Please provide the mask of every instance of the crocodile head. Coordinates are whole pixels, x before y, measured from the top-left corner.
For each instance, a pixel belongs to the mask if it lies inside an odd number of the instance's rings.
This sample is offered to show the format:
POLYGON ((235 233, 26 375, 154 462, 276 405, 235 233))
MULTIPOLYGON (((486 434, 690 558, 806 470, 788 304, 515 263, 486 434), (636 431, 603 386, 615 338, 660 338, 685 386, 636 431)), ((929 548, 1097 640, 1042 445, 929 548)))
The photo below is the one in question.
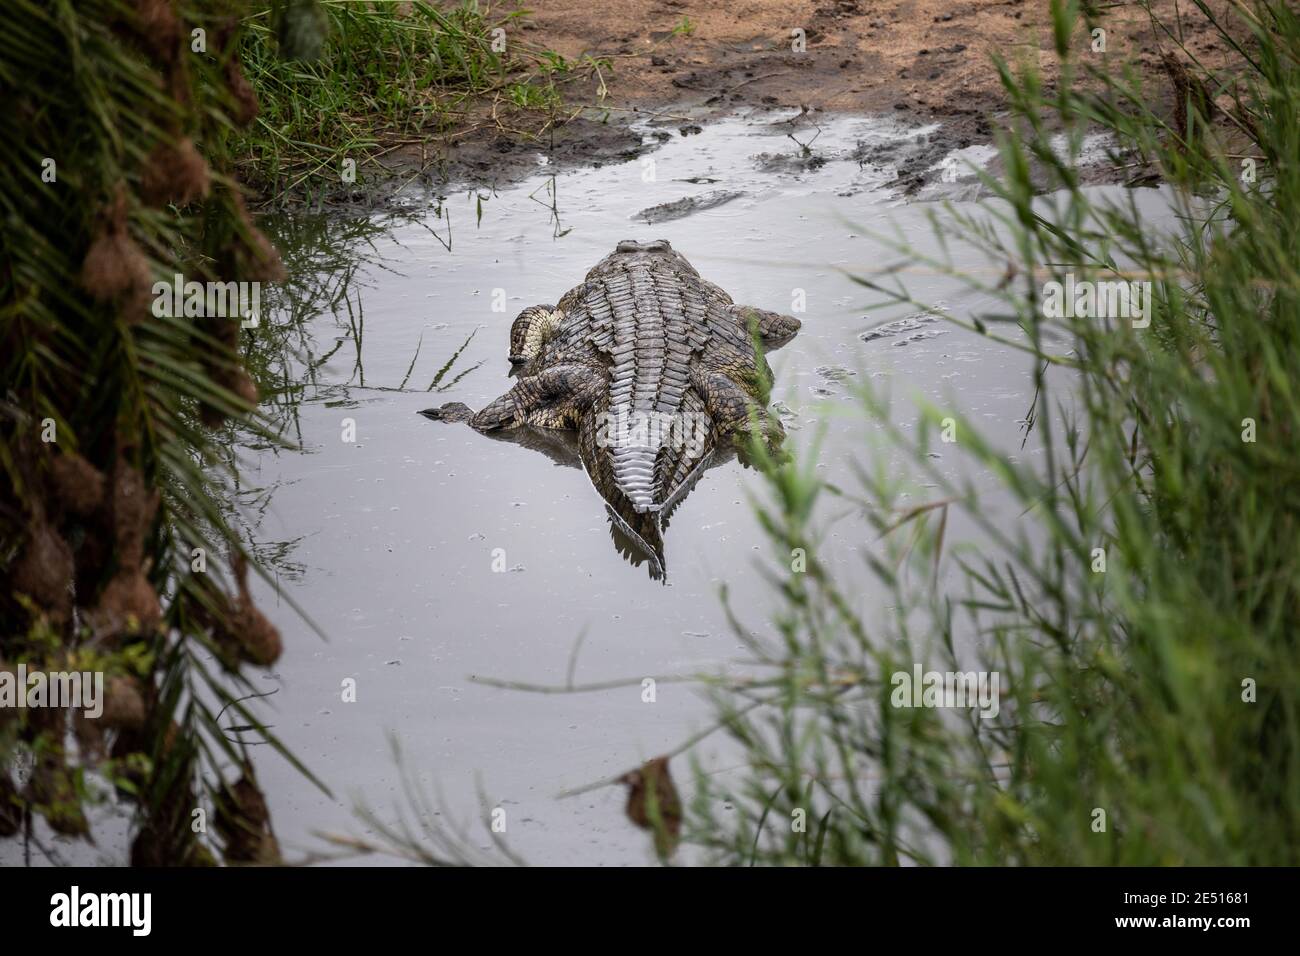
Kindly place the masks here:
POLYGON ((587 279, 596 278, 607 273, 612 267, 623 268, 641 263, 648 263, 655 260, 671 262, 676 269, 692 276, 698 276, 696 269, 679 253, 675 251, 667 240, 659 239, 647 242, 635 240, 623 240, 618 243, 614 252, 607 256, 588 273, 587 279))

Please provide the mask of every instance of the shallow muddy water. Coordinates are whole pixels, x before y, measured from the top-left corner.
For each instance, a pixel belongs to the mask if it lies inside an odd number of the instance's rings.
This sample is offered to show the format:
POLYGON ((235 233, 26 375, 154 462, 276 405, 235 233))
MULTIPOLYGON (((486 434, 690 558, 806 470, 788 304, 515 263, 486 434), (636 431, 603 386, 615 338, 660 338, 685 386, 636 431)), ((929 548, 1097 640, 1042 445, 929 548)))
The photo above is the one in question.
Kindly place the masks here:
MULTIPOLYGON (((843 119, 826 125, 808 155, 778 128, 735 120, 671 139, 644 161, 546 176, 485 199, 454 193, 421 222, 398 226, 372 245, 342 346, 321 366, 296 407, 304 454, 260 454, 246 479, 274 490, 256 533, 265 541, 297 541, 290 555, 303 572, 281 584, 319 623, 329 639, 321 642, 271 593, 262 595, 286 637, 287 653, 263 683, 280 691, 265 702, 276 731, 336 793, 331 803, 277 758, 261 761, 277 829, 286 846, 317 847, 312 831, 367 832, 351 811, 357 799, 389 819, 406 803, 389 736, 399 741, 407 773, 452 820, 469 822, 477 844, 489 843, 482 821, 496 806, 506 810, 506 836, 514 851, 537 863, 629 864, 651 861, 650 841, 622 816, 622 787, 557 800, 557 793, 631 769, 709 725, 709 707, 689 685, 659 683, 656 703, 642 702, 641 679, 738 666, 741 648, 723 613, 720 584, 750 626, 762 629, 773 597, 756 567, 770 552, 749 505, 758 477, 734 461, 710 470, 678 510, 665 536, 667 579, 659 583, 617 553, 599 497, 583 472, 530 449, 420 417, 418 410, 455 399, 478 409, 508 388, 507 335, 510 321, 523 306, 553 302, 623 238, 664 238, 740 303, 791 313, 801 292, 806 301, 801 335, 772 358, 792 448, 797 452, 821 421, 828 427, 818 466, 829 480, 852 487, 851 460, 870 461, 878 424, 864 419, 846 392, 857 376, 869 376, 896 396, 899 421, 914 421, 909 395, 961 408, 992 437, 1016 449, 1032 396, 1027 357, 906 309, 865 313, 874 297, 844 274, 896 259, 867 233, 890 233, 927 249, 933 246, 925 203, 903 205, 881 187, 895 171, 857 162, 864 145, 925 136, 878 121, 843 119), (626 687, 585 693, 540 694, 482 685, 475 677, 564 686, 571 670, 576 685, 628 679, 626 687), (720 191, 742 193, 725 203, 646 226, 640 213, 720 191), (356 680, 356 703, 340 702, 344 679, 356 680), (356 441, 343 442, 344 418, 355 421, 356 441)), ((832 534, 822 557, 857 588, 868 621, 883 600, 860 557, 873 543, 863 523, 832 534)), ((961 314, 983 307, 950 280, 914 274, 908 282, 915 299, 961 314)), ((328 352, 341 332, 338 318, 323 314, 312 322, 316 354, 328 352)), ((736 757, 716 735, 697 749, 706 764, 724 772, 736 757)), ((958 541, 971 530, 956 518, 949 532, 958 541)), ((971 188, 965 176, 949 188, 958 197, 971 188)), ((687 763, 677 760, 679 784, 689 783, 687 763)), ((973 251, 970 266, 989 268, 973 251)))
MULTIPOLYGON (((286 377, 281 409, 302 452, 247 449, 242 502, 261 554, 274 559, 282 592, 307 609, 327 636, 323 641, 267 586, 257 596, 286 638, 283 659, 254 682, 275 694, 258 705, 275 732, 335 793, 328 799, 267 748, 254 748, 277 832, 287 852, 323 850, 318 832, 368 834, 353 805, 361 801, 385 819, 409 809, 390 738, 399 742, 405 772, 448 820, 468 823, 475 846, 490 843, 483 819, 503 807, 511 849, 534 863, 619 865, 651 862, 650 840, 624 818, 622 787, 557 800, 558 793, 631 769, 709 726, 709 706, 689 685, 660 682, 655 703, 642 702, 641 679, 737 667, 743 652, 718 599, 721 584, 747 625, 761 630, 775 599, 757 567, 771 552, 748 503, 759 478, 733 461, 709 470, 673 517, 665 537, 667 577, 661 583, 616 551, 600 499, 583 472, 541 452, 419 416, 418 410, 456 400, 477 409, 509 388, 506 336, 513 316, 524 306, 555 301, 620 240, 664 238, 737 302, 789 313, 805 299, 800 336, 771 357, 792 451, 799 455, 820 423, 827 429, 817 465, 826 479, 854 488, 851 461, 903 469, 902 456, 876 448, 882 426, 864 418, 848 390, 865 376, 894 395, 896 421, 913 423, 912 397, 963 410, 988 436, 1027 457, 1041 453, 1033 438, 1018 452, 1032 395, 1029 358, 911 309, 865 312, 878 298, 846 274, 899 260, 870 233, 886 233, 931 250, 930 203, 903 204, 884 187, 895 171, 856 161, 873 146, 926 135, 880 121, 845 118, 826 123, 808 155, 778 127, 736 119, 672 138, 645 160, 549 176, 543 163, 530 183, 495 194, 452 193, 438 206, 412 196, 417 219, 381 229, 345 262, 318 254, 301 267, 327 281, 352 267, 348 297, 308 318, 286 377), (583 693, 534 693, 479 684, 481 677, 560 687, 570 675, 577 685, 627 679, 627 686, 583 693), (723 191, 740 196, 647 226, 640 212, 723 191), (356 702, 341 700, 348 679, 355 681, 356 702)), ((867 621, 884 612, 884 598, 861 559, 876 544, 864 522, 848 521, 833 529, 821 556, 856 592, 867 621)), ((906 277, 914 298, 961 316, 988 305, 949 279, 915 272, 906 277)), ((717 734, 695 750, 705 765, 725 773, 737 757, 717 734)), ((948 540, 973 539, 970 527, 953 514, 948 540)), ((957 262, 988 270, 978 253, 953 249, 957 262)), ((297 240, 308 245, 347 225, 336 222, 297 240)), ((972 190, 965 175, 947 189, 958 199, 972 190)), ((680 787, 690 784, 687 761, 673 763, 680 787)), ((1145 189, 1136 199, 1157 209, 1159 194, 1145 189)), ((939 458, 943 468, 962 468, 956 453, 939 458)), ((289 316, 268 313, 266 335, 289 316)), ((992 477, 973 473, 976 484, 992 490, 992 477)))

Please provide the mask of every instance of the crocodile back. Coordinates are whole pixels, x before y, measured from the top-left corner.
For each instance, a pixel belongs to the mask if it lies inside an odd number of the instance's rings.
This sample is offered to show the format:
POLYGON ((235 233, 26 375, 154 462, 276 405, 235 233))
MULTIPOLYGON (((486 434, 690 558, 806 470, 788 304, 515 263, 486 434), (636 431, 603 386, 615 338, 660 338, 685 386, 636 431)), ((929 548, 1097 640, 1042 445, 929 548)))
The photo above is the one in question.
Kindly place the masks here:
POLYGON ((607 425, 584 456, 593 479, 609 501, 611 490, 625 496, 637 513, 656 512, 668 504, 713 448, 712 425, 692 384, 692 369, 717 332, 734 332, 735 320, 727 293, 700 278, 679 256, 618 255, 609 257, 589 273, 585 282, 561 299, 562 324, 547 350, 547 361, 583 361, 603 367, 608 385, 592 413, 607 425))

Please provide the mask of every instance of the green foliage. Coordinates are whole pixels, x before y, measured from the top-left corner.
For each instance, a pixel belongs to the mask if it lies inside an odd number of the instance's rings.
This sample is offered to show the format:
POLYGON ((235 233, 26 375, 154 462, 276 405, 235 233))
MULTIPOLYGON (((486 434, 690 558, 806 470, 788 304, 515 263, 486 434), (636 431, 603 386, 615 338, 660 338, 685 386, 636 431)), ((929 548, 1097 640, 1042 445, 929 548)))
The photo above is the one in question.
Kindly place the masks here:
POLYGON ((560 106, 560 97, 558 91, 552 86, 545 86, 527 83, 512 83, 507 89, 507 93, 512 103, 521 108, 526 109, 550 110, 560 106))
MULTIPOLYGON (((1300 665, 1294 623, 1300 619, 1300 400, 1293 373, 1300 365, 1300 163, 1300 18, 1283 2, 1242 6, 1219 38, 1241 57, 1238 71, 1217 77, 1188 62, 1189 83, 1174 88, 1186 122, 1169 122, 1134 74, 1070 61, 1070 51, 1084 49, 1075 4, 1055 2, 1054 23, 1066 74, 1050 99, 1032 68, 998 64, 1014 112, 1000 139, 1005 178, 984 181, 994 198, 975 211, 935 217, 944 250, 962 243, 987 254, 992 282, 943 258, 912 256, 913 262, 953 275, 995 302, 983 319, 960 324, 1033 355, 1035 402, 1027 418, 1035 455, 1011 455, 955 412, 926 406, 915 429, 898 424, 885 397, 864 386, 862 405, 915 465, 933 500, 904 506, 905 483, 879 466, 860 466, 861 490, 826 486, 815 472, 815 455, 770 471, 758 515, 772 542, 771 579, 780 597, 775 639, 750 638, 750 622, 735 621, 757 664, 756 676, 715 689, 719 718, 748 752, 747 773, 734 787, 701 775, 689 833, 723 862, 803 864, 1290 864, 1300 861, 1300 665), (1115 161, 1147 164, 1165 176, 1178 215, 1170 232, 1157 232, 1130 197, 1114 202, 1081 187, 1074 167, 1089 123, 1111 130, 1119 143, 1115 161), (892 706, 891 676, 918 663, 926 670, 999 672, 1003 695, 997 715, 892 706), (1076 280, 1150 280, 1154 299, 1149 327, 1122 319, 1046 317, 1044 282, 1076 280), (818 550, 830 509, 847 505, 880 536, 867 561, 889 596, 869 615, 818 550), (972 480, 956 479, 928 455, 945 418, 955 418, 958 442, 944 447, 995 478, 1008 505, 990 506, 972 480), (979 531, 982 548, 944 546, 950 513, 959 513, 979 531), (1051 115, 1064 126, 1066 146, 1053 147, 1051 115), (735 813, 714 815, 720 797, 733 801, 735 813), (1254 157, 1259 181, 1252 181, 1242 157, 1254 157), (807 571, 790 570, 800 548, 807 571), (1217 98, 1218 123, 1203 114, 1217 98)), ((906 288, 863 277, 887 302, 912 302, 906 288)), ((1174 34, 1152 18, 1161 40, 1178 50, 1174 34)))
POLYGON ((244 591, 240 539, 224 517, 222 482, 235 476, 235 463, 222 457, 218 428, 232 419, 271 442, 277 438, 255 415, 256 393, 241 363, 239 316, 155 315, 154 281, 272 281, 279 273, 279 256, 250 220, 222 148, 248 110, 247 90, 235 55, 242 2, 134 4, 105 0, 14 0, 0 41, 0 83, 7 91, 0 122, 9 173, 0 189, 0 358, 5 392, 0 407, 0 609, 0 662, 54 670, 75 667, 105 671, 115 714, 70 725, 63 712, 28 714, 5 744, 0 798, 41 814, 60 833, 86 834, 82 803, 99 797, 92 779, 110 783, 137 803, 133 861, 158 864, 212 862, 212 849, 190 827, 190 810, 224 788, 223 777, 247 763, 243 746, 229 739, 218 721, 223 706, 252 728, 266 729, 234 696, 252 690, 240 664, 249 660, 248 634, 259 633, 261 664, 278 654, 279 638, 244 591), (10 766, 21 757, 35 768, 21 794, 9 794, 10 766), (204 53, 192 49, 193 30, 207 39, 204 53), (194 568, 195 548, 206 556, 206 570, 194 568))
POLYGON ((340 0, 317 0, 328 30, 318 56, 308 61, 282 57, 276 9, 267 4, 247 20, 241 54, 262 108, 256 122, 233 146, 242 178, 269 196, 281 197, 306 187, 318 190, 338 186, 343 160, 352 159, 358 169, 396 147, 424 141, 464 124, 474 104, 501 93, 518 109, 550 112, 560 103, 552 81, 541 82, 526 69, 536 61, 539 77, 570 69, 559 55, 534 53, 507 32, 522 11, 494 19, 473 0, 465 0, 446 9, 422 0, 406 4, 364 4, 340 0))

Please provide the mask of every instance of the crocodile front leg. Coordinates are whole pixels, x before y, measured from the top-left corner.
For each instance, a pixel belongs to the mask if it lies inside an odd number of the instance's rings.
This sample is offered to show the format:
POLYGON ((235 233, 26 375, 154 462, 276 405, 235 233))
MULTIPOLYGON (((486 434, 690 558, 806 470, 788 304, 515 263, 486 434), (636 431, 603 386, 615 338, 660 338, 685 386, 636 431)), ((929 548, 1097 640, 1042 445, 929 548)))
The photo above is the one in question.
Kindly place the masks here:
POLYGON ((526 424, 547 428, 575 428, 583 412, 590 408, 604 386, 603 374, 594 367, 575 363, 554 366, 536 375, 523 378, 506 393, 477 413, 473 413, 461 403, 450 403, 439 408, 422 410, 421 414, 439 420, 468 423, 477 430, 484 432, 513 428, 526 424))

